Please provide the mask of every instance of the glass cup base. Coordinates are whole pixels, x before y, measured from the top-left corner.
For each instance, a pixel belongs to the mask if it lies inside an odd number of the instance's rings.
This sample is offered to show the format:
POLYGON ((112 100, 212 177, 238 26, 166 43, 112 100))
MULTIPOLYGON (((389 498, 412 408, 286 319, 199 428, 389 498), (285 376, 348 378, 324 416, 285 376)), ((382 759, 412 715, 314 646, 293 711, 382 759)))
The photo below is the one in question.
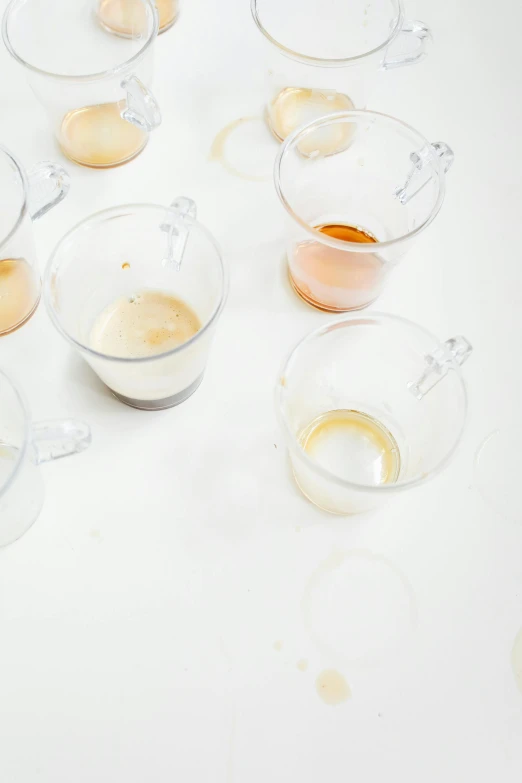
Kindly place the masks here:
POLYGON ((10 334, 16 331, 28 322, 37 310, 40 301, 40 297, 39 295, 31 310, 24 316, 22 320, 3 330, 0 330, 0 337, 10 334))
POLYGON ((128 156, 122 159, 113 162, 97 164, 79 159, 70 154, 64 146, 60 144, 60 149, 66 158, 76 164, 86 168, 97 169, 109 169, 121 166, 133 160, 143 152, 148 142, 148 136, 144 141, 143 145, 134 151, 128 156))
POLYGON ((118 393, 111 389, 111 393, 120 401, 127 405, 136 409, 149 411, 164 410, 177 406, 187 400, 199 387, 203 379, 202 373, 190 386, 174 395, 170 397, 157 400, 139 400, 127 397, 118 393))
POLYGON ((351 307, 339 308, 325 304, 312 298, 301 290, 295 281, 290 271, 288 271, 289 280, 293 289, 298 296, 309 305, 322 312, 341 313, 361 310, 366 308, 371 305, 377 300, 378 296, 375 297, 361 304, 351 307))

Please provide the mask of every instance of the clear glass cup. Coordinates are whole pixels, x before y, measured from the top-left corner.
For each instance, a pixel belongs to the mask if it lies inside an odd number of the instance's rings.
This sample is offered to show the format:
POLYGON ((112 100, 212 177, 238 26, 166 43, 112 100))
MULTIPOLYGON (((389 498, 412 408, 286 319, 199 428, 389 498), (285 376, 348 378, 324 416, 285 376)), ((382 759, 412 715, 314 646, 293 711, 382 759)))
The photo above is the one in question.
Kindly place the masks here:
MULTIPOLYGON (((98 13, 100 21, 110 31, 118 35, 127 36, 132 33, 136 15, 140 13, 139 4, 140 0, 98 0, 98 13)), ((178 19, 180 8, 180 0, 154 0, 159 19, 159 34, 170 28, 178 19)))
POLYGON ((4 14, 2 31, 7 50, 24 67, 30 84, 36 96, 46 110, 56 137, 65 155, 76 163, 95 168, 104 168, 122 164, 132 159, 145 148, 150 132, 162 122, 159 108, 149 89, 152 77, 153 44, 158 32, 158 16, 153 0, 132 0, 138 10, 131 33, 125 37, 108 34, 107 30, 100 22, 94 0, 75 2, 68 0, 11 0, 4 14))
MULTIPOLYGON (((118 399, 136 408, 151 410, 169 408, 186 400, 198 387, 202 380, 213 335, 226 298, 228 278, 220 252, 211 234, 197 221, 195 204, 190 199, 178 198, 169 208, 151 204, 125 205, 103 211, 81 222, 62 239, 51 256, 44 278, 44 297, 51 319, 58 330, 79 352, 118 399), (102 314, 115 302, 134 303, 145 292, 155 292, 181 300, 195 313, 201 327, 186 342, 170 350, 152 355, 136 356, 110 355, 97 349, 96 327, 102 314)), ((149 339, 148 332, 142 336, 144 341, 149 339)))
POLYGON ((421 485, 441 471, 448 464, 462 437, 467 412, 467 394, 460 367, 473 350, 463 336, 442 342, 421 327, 404 319, 380 313, 351 314, 312 332, 296 346, 284 364, 276 389, 277 414, 285 437, 295 478, 304 495, 323 510, 339 514, 350 514, 370 509, 397 493, 421 485))
POLYGON ((44 497, 44 488, 39 466, 43 463, 84 451, 90 445, 91 437, 88 425, 72 420, 50 421, 32 423, 29 411, 20 391, 4 372, 0 369, 0 547, 9 544, 21 537, 32 525, 41 511, 44 497))
POLYGON ((299 126, 316 118, 336 111, 365 108, 380 71, 418 62, 424 57, 430 33, 424 22, 405 19, 402 0, 329 0, 325 4, 312 0, 251 0, 251 10, 255 22, 267 42, 267 77, 266 114, 269 125, 276 138, 282 141, 299 126))
POLYGON ((22 166, 8 150, 0 147, 0 335, 6 334, 22 326, 34 314, 40 299, 41 286, 40 273, 34 245, 32 221, 39 218, 66 196, 70 186, 68 174, 62 167, 50 162, 39 163, 27 175, 22 166))
POLYGON ((275 188, 288 215, 286 244, 290 279, 295 290, 308 303, 322 310, 340 312, 364 308, 379 296, 390 272, 416 239, 432 222, 441 208, 445 192, 445 175, 453 160, 452 150, 443 142, 430 143, 420 133, 398 120, 379 113, 359 110, 339 113, 316 120, 298 130, 284 142, 277 156, 274 172, 275 188))

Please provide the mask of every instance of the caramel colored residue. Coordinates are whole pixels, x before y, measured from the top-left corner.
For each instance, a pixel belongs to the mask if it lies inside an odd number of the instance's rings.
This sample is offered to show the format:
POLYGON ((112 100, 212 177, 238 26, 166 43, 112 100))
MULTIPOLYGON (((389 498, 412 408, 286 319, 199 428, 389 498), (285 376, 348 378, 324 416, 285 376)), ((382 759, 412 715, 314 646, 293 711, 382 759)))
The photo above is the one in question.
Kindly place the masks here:
POLYGON ((2 259, 0 263, 0 334, 6 333, 15 329, 23 323, 35 309, 39 296, 38 276, 24 259, 2 259))
MULTIPOLYGON (((353 250, 332 247, 317 240, 310 240, 298 244, 290 261, 290 276, 297 293, 309 303, 321 309, 332 311, 342 311, 364 307, 373 301, 380 292, 384 275, 384 265, 377 255, 370 253, 359 253, 353 250)), ((342 241, 361 244, 376 243, 376 238, 364 229, 346 224, 327 224, 314 227, 319 231, 328 236, 342 241)))
POLYGON ((232 175, 248 181, 263 182, 267 180, 266 176, 255 175, 241 171, 229 162, 226 153, 226 145, 229 139, 236 129, 247 123, 259 122, 260 118, 256 116, 249 116, 236 119, 225 126, 216 136, 213 141, 208 158, 210 162, 220 162, 227 171, 232 175))
POLYGON ((351 696, 351 690, 343 675, 337 671, 332 669, 323 671, 317 678, 316 683, 316 689, 319 696, 324 703, 328 705, 333 706, 340 704, 348 700, 351 696))
POLYGON ((92 330, 90 344, 92 348, 107 355, 130 358, 139 358, 167 352, 183 344, 197 333, 201 328, 201 323, 197 315, 188 304, 169 294, 158 291, 149 290, 141 292, 130 298, 122 297, 112 303, 98 316, 92 330))
MULTIPOLYGON (((146 34, 148 25, 145 6, 141 0, 101 0, 98 11, 98 17, 103 26, 112 32, 125 37, 138 37, 146 34)), ((179 0, 155 0, 159 18, 159 31, 161 32, 171 26, 178 16, 179 10, 179 0)))
MULTIPOLYGON (((269 123, 272 131, 277 138, 282 141, 295 130, 299 127, 320 117, 336 112, 354 109, 353 103, 347 95, 330 90, 325 90, 291 87, 287 87, 280 91, 270 105, 268 111, 269 123)), ((335 154, 348 146, 353 135, 353 125, 347 122, 331 124, 306 135, 298 144, 299 151, 304 155, 310 155, 317 152, 323 155, 335 154)))
POLYGON ((281 651, 283 646, 283 642, 279 640, 277 640, 274 644, 273 646, 275 650, 279 652, 281 651))
POLYGON ((137 155, 146 145, 149 134, 122 118, 121 113, 126 107, 126 101, 119 102, 94 105, 72 110, 64 118, 60 132, 61 145, 65 155, 75 162, 90 167, 111 167, 127 162, 137 155))
POLYGON ((130 264, 127 262, 126 262, 122 264, 122 270, 126 270, 130 269, 130 264))
POLYGON ((297 662, 297 666, 298 670, 302 672, 306 672, 308 668, 308 661, 304 659, 302 659, 297 662))

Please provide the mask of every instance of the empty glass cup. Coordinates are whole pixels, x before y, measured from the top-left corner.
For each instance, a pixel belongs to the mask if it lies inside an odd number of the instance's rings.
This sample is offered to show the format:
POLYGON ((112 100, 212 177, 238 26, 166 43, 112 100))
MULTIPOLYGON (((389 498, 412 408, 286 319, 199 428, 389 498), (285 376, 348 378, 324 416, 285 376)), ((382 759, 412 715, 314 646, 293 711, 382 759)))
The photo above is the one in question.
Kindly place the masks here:
POLYGON ((125 37, 108 34, 107 30, 100 22, 94 0, 75 2, 68 0, 11 0, 3 17, 3 35, 8 51, 25 69, 32 89, 46 110, 59 143, 65 155, 76 163, 95 168, 115 166, 129 161, 141 152, 147 143, 150 131, 160 125, 161 117, 158 106, 149 89, 152 77, 152 47, 158 31, 158 16, 153 0, 132 0, 136 10, 131 31, 125 37))
POLYGON ((65 170, 56 164, 47 162, 38 164, 27 175, 21 165, 9 151, 0 146, 0 336, 13 331, 26 322, 36 310, 40 297, 41 288, 40 273, 33 240, 32 220, 37 219, 62 200, 69 191, 69 178, 65 170))
POLYGON ((196 206, 190 199, 179 198, 168 208, 151 204, 121 206, 103 211, 81 222, 62 239, 52 254, 44 278, 44 296, 52 321, 60 333, 71 342, 118 399, 136 408, 152 410, 173 407, 188 398, 202 381, 211 342, 227 291, 227 275, 220 253, 212 236, 196 219, 196 206))
POLYGON ((276 388, 277 413, 287 444, 296 481, 305 496, 322 509, 339 514, 349 514, 373 508, 394 494, 422 484, 447 465, 462 437, 467 407, 467 394, 460 367, 473 350, 465 338, 457 337, 442 343, 422 328, 404 319, 389 315, 370 313, 363 315, 354 314, 315 330, 297 345, 285 363, 276 388))
POLYGON ((0 547, 11 543, 23 535, 31 526, 41 511, 44 495, 43 483, 39 468, 39 464, 84 451, 91 443, 90 429, 84 424, 72 420, 52 421, 32 423, 28 409, 19 390, 4 372, 0 370, 0 547))
MULTIPOLYGON (((99 19, 106 29, 118 35, 127 36, 132 34, 136 16, 140 14, 140 0, 97 0, 99 19)), ((154 0, 159 19, 159 33, 166 31, 175 23, 179 15, 180 0, 154 0)))
POLYGON ((287 213, 287 256, 291 281, 297 293, 306 301, 319 309, 341 312, 365 307, 378 297, 390 272, 420 233, 427 228, 439 212, 445 194, 445 174, 453 161, 453 152, 444 142, 430 143, 419 133, 404 123, 385 115, 368 111, 338 112, 317 120, 299 129, 282 145, 276 160, 274 174, 276 190, 287 213))
POLYGON ((380 71, 417 62, 424 57, 430 32, 424 23, 405 19, 402 0, 330 0, 326 3, 319 3, 314 0, 251 0, 252 15, 257 26, 267 41, 267 82, 266 113, 271 130, 279 140, 283 140, 299 126, 316 118, 337 111, 365 107, 380 71))

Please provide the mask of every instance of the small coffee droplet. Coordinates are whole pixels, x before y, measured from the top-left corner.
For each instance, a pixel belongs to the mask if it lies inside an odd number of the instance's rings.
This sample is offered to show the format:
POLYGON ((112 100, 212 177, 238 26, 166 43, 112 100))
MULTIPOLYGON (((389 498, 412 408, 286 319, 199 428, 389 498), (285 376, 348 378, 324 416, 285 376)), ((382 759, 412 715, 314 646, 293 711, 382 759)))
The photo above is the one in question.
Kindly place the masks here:
POLYGON ((308 668, 308 661, 304 659, 302 659, 297 662, 297 667, 301 672, 305 672, 308 668))
POLYGON ((325 670, 317 677, 316 684, 316 689, 319 696, 325 704, 332 706, 337 705, 345 701, 351 697, 351 691, 349 686, 342 674, 335 670, 325 670))
POLYGON ((275 642, 273 646, 275 650, 279 652, 280 651, 282 650, 283 645, 282 641, 279 640, 275 642))
POLYGON ((128 262, 124 262, 126 263, 123 263, 121 268, 124 270, 126 270, 130 269, 130 264, 128 262))

